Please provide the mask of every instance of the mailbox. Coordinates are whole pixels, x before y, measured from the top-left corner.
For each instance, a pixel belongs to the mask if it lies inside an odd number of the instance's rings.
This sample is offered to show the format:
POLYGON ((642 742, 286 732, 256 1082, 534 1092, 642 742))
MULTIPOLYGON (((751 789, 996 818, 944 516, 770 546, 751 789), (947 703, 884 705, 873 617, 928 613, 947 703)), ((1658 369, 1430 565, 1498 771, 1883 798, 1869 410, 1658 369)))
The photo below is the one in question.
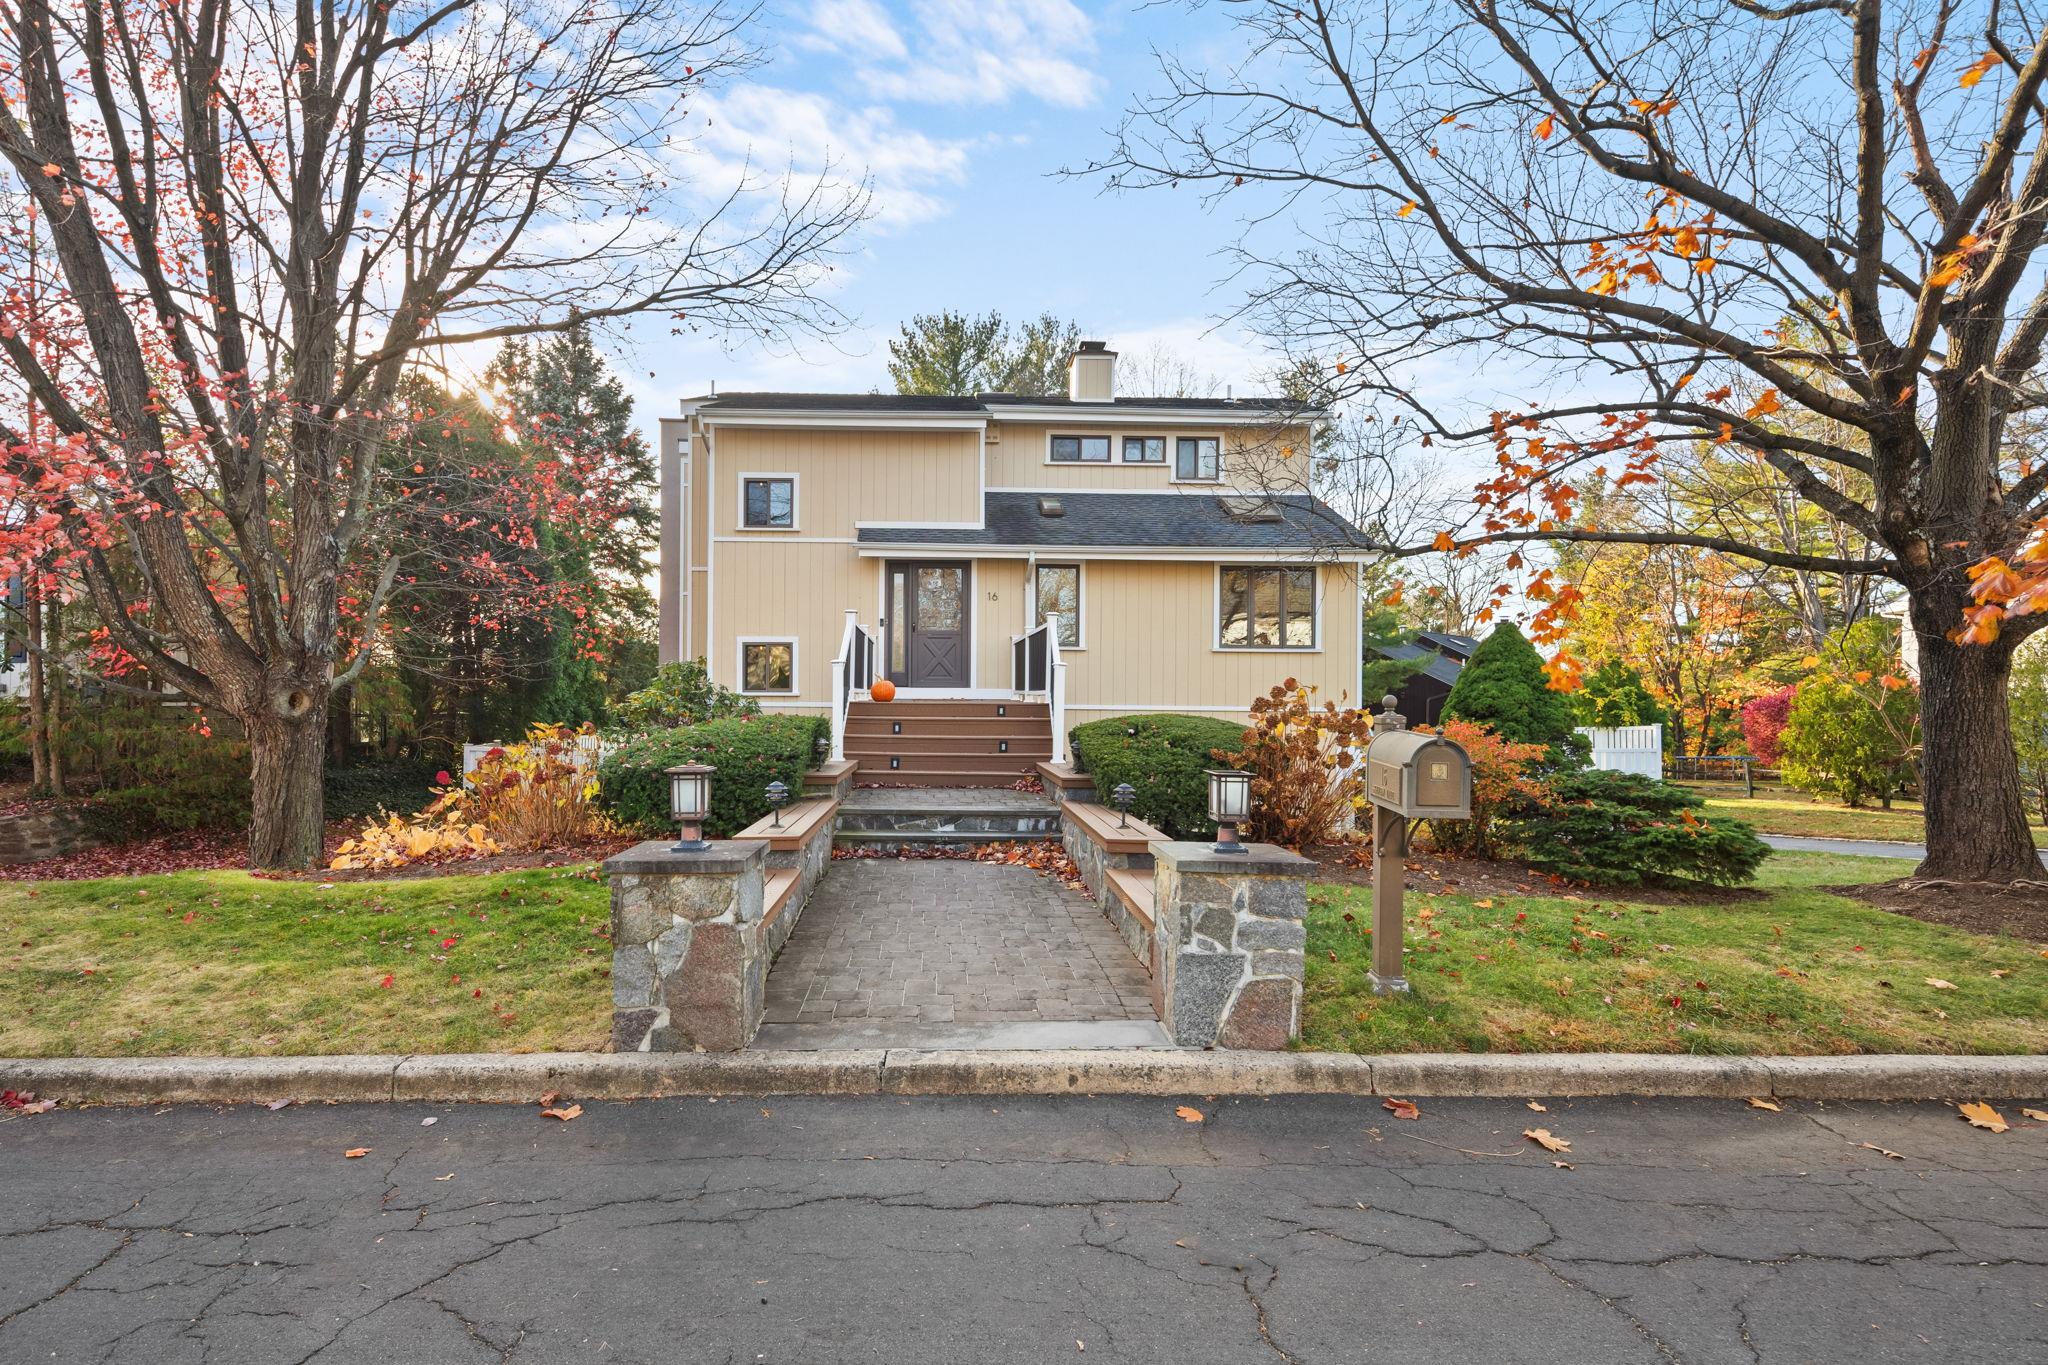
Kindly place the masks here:
POLYGON ((1442 737, 1403 730, 1378 733, 1371 741, 1366 756, 1368 797, 1375 803, 1406 819, 1469 819, 1471 815, 1471 778, 1469 757, 1460 745, 1442 737))

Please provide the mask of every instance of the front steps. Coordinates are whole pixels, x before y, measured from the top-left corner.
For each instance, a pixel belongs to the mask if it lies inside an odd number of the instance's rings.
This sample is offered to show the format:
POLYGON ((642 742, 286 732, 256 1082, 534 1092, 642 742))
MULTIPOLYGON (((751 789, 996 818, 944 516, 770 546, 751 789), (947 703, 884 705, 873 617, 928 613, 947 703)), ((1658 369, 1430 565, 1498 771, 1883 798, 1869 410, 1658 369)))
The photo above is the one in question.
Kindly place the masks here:
POLYGON ((866 847, 889 853, 1004 842, 1030 842, 1059 838, 1059 808, 1046 798, 1014 791, 922 790, 900 788, 858 788, 838 810, 834 841, 838 847, 866 847))
POLYGON ((844 742, 844 757, 857 763, 856 783, 903 787, 1008 787, 1035 774, 1037 764, 1052 757, 1049 708, 1044 702, 899 700, 890 702, 856 701, 849 705, 844 742))

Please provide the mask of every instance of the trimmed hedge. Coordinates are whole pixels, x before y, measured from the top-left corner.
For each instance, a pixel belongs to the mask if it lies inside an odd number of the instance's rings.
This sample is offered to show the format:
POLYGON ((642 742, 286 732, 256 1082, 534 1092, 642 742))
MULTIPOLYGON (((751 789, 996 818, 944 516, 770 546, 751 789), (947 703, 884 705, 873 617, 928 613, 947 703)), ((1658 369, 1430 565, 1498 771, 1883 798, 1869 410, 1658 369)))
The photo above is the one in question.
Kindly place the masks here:
POLYGON ((798 798, 819 736, 829 734, 829 720, 821 715, 766 714, 709 721, 692 726, 652 731, 625 739, 599 766, 600 803, 619 823, 654 837, 675 831, 666 768, 688 762, 708 763, 717 769, 711 780, 712 803, 705 830, 707 837, 727 838, 770 812, 764 791, 770 781, 782 780, 798 798))
POLYGON ((367 819, 385 811, 406 816, 418 811, 430 800, 437 773, 453 766, 421 760, 406 759, 388 762, 327 767, 323 777, 325 816, 331 820, 367 819))
POLYGON ((1770 851, 1743 820, 1704 813, 1704 798, 1688 788, 1638 775, 1603 770, 1558 774, 1548 782, 1538 810, 1508 819, 1503 826, 1504 841, 1516 845, 1533 866, 1574 880, 1613 885, 1709 883, 1727 886, 1749 881, 1770 851))
POLYGON ((1228 765, 1214 756, 1213 751, 1235 752, 1245 743, 1246 726, 1212 718, 1172 714, 1146 714, 1092 721, 1073 728, 1070 739, 1078 767, 1095 776, 1098 799, 1107 805, 1114 787, 1127 781, 1137 792, 1131 812, 1177 839, 1202 838, 1214 829, 1208 818, 1207 770, 1228 765))

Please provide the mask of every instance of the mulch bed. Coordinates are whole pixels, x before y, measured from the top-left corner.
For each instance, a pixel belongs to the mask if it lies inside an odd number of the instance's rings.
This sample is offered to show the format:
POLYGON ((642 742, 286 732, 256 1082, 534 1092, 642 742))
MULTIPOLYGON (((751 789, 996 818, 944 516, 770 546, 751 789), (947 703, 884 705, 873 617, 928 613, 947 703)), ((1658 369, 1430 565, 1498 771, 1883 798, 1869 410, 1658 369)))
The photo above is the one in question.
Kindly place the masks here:
POLYGON ((1826 887, 1827 891, 1922 921, 1988 935, 2007 935, 2038 942, 2048 942, 2048 889, 1987 884, 1941 883, 1917 886, 1910 877, 1880 883, 1826 887))
MULTIPOLYGON (((246 832, 209 830, 176 833, 122 844, 88 849, 69 856, 29 864, 0 865, 0 881, 44 881, 161 874, 197 870, 244 870, 248 868, 246 832)), ((259 872, 252 874, 269 879, 334 882, 468 875, 600 861, 638 843, 634 837, 613 837, 542 850, 503 853, 474 858, 435 858, 393 869, 314 870, 307 872, 259 872)), ((359 834, 362 820, 329 822, 324 839, 323 862, 331 861, 340 843, 359 834)))
POLYGON ((427 858, 396 868, 317 869, 309 872, 269 872, 256 874, 267 878, 328 883, 427 878, 439 876, 482 874, 600 862, 642 842, 637 836, 613 836, 540 850, 515 851, 474 857, 452 856, 427 858))
MULTIPOLYGON (((1470 896, 1579 897, 1591 894, 1622 898, 1637 903, 1684 905, 1730 904, 1765 899, 1767 893, 1751 888, 1593 887, 1548 873, 1517 861, 1454 857, 1416 846, 1406 860, 1405 888, 1410 892, 1455 893, 1470 896)), ((1334 845, 1316 850, 1317 881, 1370 887, 1372 877, 1372 857, 1363 845, 1334 845)))

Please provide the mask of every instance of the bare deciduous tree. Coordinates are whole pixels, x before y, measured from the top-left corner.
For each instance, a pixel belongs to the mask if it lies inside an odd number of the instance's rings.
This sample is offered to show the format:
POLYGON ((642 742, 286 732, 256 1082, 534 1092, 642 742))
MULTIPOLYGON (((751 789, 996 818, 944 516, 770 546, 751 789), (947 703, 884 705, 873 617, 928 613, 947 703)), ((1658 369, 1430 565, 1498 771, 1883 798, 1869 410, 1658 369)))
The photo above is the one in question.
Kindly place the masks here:
MULTIPOLYGON (((2007 441, 2008 424, 2048 403, 2041 375, 2048 310, 2040 250, 2048 220, 2048 19, 2036 4, 1839 0, 1438 0, 1225 0, 1241 49, 1212 73, 1169 58, 1162 90, 1132 107, 1113 150, 1088 170, 1127 190, 1190 182, 1215 196, 1258 195, 1241 248, 1250 317, 1341 375, 1341 390, 1409 412, 1435 449, 1470 448, 1494 467, 1457 541, 1623 540, 1697 547, 1809 574, 1882 575, 1903 586, 1919 643, 1926 738, 1927 877, 2007 881, 2041 877, 2022 808, 2005 700, 2013 649, 2042 619, 1973 588, 1972 571, 2021 559, 2048 493, 2048 469, 2007 441), (1846 528, 1843 553, 1705 522, 1654 531, 1588 526, 1579 513, 1582 489, 1657 479, 1665 460, 1710 446, 1741 453, 1788 495, 1846 528), (1421 377, 1446 368, 1526 395, 1508 411, 1473 412, 1421 377)), ((1555 639, 1568 630, 1569 594, 1538 577, 1558 598, 1534 623, 1555 639)))
POLYGON ((361 601, 341 602, 345 571, 402 482, 380 476, 379 448, 404 429, 399 383, 425 354, 585 323, 653 316, 681 331, 772 333, 832 322, 815 289, 845 233, 865 215, 865 192, 746 173, 737 182, 691 148, 694 94, 757 63, 752 11, 713 0, 542 0, 508 8, 460 0, 157 0, 3 0, 6 60, 0 63, 0 157, 38 209, 64 283, 57 305, 25 309, 12 285, 26 267, 18 236, 0 229, 0 351, 11 374, 0 407, 17 505, 2 548, 14 562, 39 555, 79 581, 119 651, 186 696, 239 717, 253 750, 255 865, 304 867, 321 852, 321 734, 330 690, 361 668, 402 561, 386 557, 361 601), (56 434, 32 442, 11 416, 34 404, 56 434), (52 345, 66 358, 61 376, 44 359, 52 345))

